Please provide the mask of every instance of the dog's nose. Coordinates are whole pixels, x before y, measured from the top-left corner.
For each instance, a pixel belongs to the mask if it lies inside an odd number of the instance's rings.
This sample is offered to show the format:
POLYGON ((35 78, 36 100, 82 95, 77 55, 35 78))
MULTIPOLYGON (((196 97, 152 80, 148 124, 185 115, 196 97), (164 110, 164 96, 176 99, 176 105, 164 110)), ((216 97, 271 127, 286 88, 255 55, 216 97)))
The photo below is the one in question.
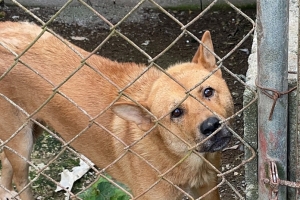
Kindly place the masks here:
POLYGON ((221 126, 220 121, 218 118, 214 117, 210 117, 204 121, 200 126, 200 130, 205 136, 209 136, 210 135, 221 126))

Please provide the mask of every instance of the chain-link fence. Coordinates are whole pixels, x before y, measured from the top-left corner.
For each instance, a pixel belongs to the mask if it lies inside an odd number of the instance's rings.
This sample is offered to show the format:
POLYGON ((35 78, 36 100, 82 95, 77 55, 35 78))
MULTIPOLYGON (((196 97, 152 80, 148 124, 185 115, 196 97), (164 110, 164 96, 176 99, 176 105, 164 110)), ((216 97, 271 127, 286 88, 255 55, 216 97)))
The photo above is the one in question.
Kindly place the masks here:
MULTIPOLYGON (((254 20, 255 14, 247 15, 248 10, 239 8, 226 0, 221 7, 216 0, 205 6, 167 9, 151 0, 137 2, 126 15, 111 19, 92 2, 78 0, 77 10, 85 9, 94 25, 83 26, 79 21, 69 24, 61 22, 61 16, 74 5, 69 1, 57 9, 31 7, 12 1, 17 7, 4 6, 1 12, 2 21, 20 21, 25 19, 34 22, 42 28, 29 24, 0 23, 0 57, 1 75, 0 79, 1 113, 1 145, 2 151, 1 198, 6 198, 41 199, 62 199, 66 196, 76 199, 213 199, 220 195, 222 199, 243 199, 245 195, 244 166, 256 156, 255 150, 243 139, 243 111, 256 101, 256 92, 245 84, 245 68, 235 67, 246 63, 255 26, 254 20), (201 68, 190 72, 190 67, 198 64, 177 64, 187 60, 191 61, 194 56, 193 61, 209 69, 209 74, 201 68), (246 87, 254 96, 247 105, 242 106, 242 94, 246 87), (231 111, 227 90, 220 76, 219 68, 228 85, 235 109, 231 111), (175 72, 166 68, 171 65, 181 66, 181 70, 175 72), (205 30, 211 31, 215 54, 210 45, 209 35, 205 30), (222 165, 219 164, 219 154, 213 151, 222 152, 222 165), (216 59, 216 68, 210 69, 210 64, 216 59), (144 63, 139 65, 123 63, 125 61, 144 63), (219 30, 211 30, 210 25, 216 24, 219 30), (142 22, 134 20, 136 16, 145 18, 142 22), (233 136, 229 144, 224 148, 230 134, 233 136), (30 160, 31 145, 36 143, 30 160), (202 50, 194 57, 200 43, 202 50), (84 48, 92 53, 88 53, 77 46, 84 48), (110 59, 98 57, 98 54, 110 59), (246 150, 251 153, 244 156, 246 150), (25 171, 29 165, 29 174, 25 171), (14 185, 10 185, 13 178, 14 185)), ((113 6, 119 2, 111 1, 105 6, 113 6)), ((74 12, 74 18, 83 14, 74 12)))

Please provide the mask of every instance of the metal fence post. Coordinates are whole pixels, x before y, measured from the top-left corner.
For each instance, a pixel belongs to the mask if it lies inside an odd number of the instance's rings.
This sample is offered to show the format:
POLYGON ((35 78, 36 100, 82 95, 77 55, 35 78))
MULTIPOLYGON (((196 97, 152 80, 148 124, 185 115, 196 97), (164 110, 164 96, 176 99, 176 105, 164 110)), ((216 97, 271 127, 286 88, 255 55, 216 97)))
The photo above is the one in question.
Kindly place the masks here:
POLYGON ((278 171, 279 179, 286 179, 287 175, 287 104, 287 95, 280 96, 275 104, 274 111, 270 119, 269 119, 274 101, 268 95, 272 95, 276 98, 275 93, 263 88, 273 89, 273 91, 283 92, 288 90, 288 25, 289 1, 285 0, 257 0, 257 12, 258 66, 258 78, 257 83, 259 88, 258 111, 258 148, 259 153, 258 164, 258 173, 259 199, 264 200, 273 198, 286 199, 286 187, 279 187, 278 193, 275 191, 272 192, 269 181, 269 161, 275 161, 278 171))

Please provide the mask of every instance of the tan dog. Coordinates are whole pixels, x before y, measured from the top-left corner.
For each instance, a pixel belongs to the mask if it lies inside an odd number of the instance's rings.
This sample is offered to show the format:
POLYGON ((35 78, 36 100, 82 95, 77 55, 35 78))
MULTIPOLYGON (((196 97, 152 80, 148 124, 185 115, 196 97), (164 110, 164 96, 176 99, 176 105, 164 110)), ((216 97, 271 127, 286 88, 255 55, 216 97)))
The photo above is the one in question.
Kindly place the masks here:
MULTIPOLYGON (((12 185, 13 180, 23 200, 33 199, 30 187, 23 189, 28 183, 28 163, 14 152, 17 152, 29 161, 34 140, 42 131, 41 125, 46 125, 54 129, 67 142, 71 141, 77 134, 81 135, 70 143, 72 147, 89 158, 101 169, 113 164, 105 170, 115 178, 125 184, 131 189, 133 196, 142 199, 157 199, 170 200, 191 197, 197 198, 205 194, 217 185, 217 171, 203 159, 205 158, 217 168, 220 168, 220 153, 216 152, 224 148, 228 143, 232 134, 228 130, 225 124, 221 125, 218 118, 225 119, 233 114, 232 98, 219 69, 202 83, 216 67, 215 57, 201 44, 192 62, 174 65, 165 71, 176 81, 154 67, 145 72, 146 67, 132 63, 118 63, 93 54, 78 71, 82 59, 61 41, 47 31, 21 58, 15 66, 15 53, 19 55, 37 36, 42 31, 38 26, 28 23, 19 23, 5 22, 0 24, 0 113, 0 138, 3 144, 1 185, 6 188, 1 190, 3 199, 7 190, 13 190, 12 185), (119 93, 127 95, 118 98, 119 93), (132 80, 142 75, 136 82, 132 80), (182 188, 186 193, 181 192, 178 188, 182 188), (126 88, 132 81, 133 83, 130 87, 126 88), (31 116, 26 116, 25 111, 31 116)), ((210 33, 206 31, 202 39, 203 44, 213 51, 210 33)), ((210 192, 204 199, 219 199, 218 189, 210 192)), ((89 53, 77 47, 72 47, 86 58, 89 53)))

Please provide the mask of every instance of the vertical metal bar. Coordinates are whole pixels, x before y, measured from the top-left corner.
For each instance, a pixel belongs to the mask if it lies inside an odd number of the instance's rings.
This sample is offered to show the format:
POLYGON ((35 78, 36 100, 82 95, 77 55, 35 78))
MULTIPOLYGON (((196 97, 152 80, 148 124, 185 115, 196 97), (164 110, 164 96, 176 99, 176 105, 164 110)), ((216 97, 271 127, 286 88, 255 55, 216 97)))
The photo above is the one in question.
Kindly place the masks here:
MULTIPOLYGON (((258 64, 258 84, 263 87, 270 88, 280 91, 288 91, 288 14, 289 0, 257 0, 257 14, 258 64)), ((259 97, 258 102, 258 150, 259 154, 258 163, 258 180, 259 200, 265 200, 273 198, 277 195, 270 192, 271 190, 270 185, 267 184, 265 180, 269 178, 268 169, 269 161, 275 161, 279 172, 279 178, 285 180, 287 176, 287 105, 287 95, 281 96, 277 101, 271 121, 268 119, 273 102, 274 101, 264 94, 260 88, 258 92, 259 97)), ((278 196, 280 200, 286 199, 286 187, 279 187, 278 196)))

